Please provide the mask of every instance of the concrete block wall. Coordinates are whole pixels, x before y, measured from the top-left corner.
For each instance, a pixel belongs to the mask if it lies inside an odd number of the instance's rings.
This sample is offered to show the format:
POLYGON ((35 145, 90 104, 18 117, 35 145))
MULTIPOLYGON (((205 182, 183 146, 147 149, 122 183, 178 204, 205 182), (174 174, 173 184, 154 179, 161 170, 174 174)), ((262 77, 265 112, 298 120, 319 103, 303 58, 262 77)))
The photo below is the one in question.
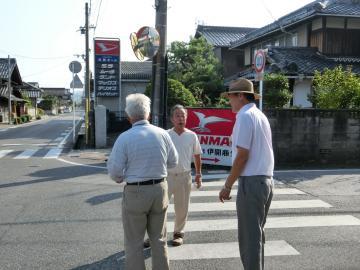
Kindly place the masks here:
POLYGON ((302 110, 282 109, 280 110, 267 110, 263 112, 268 116, 273 134, 273 143, 275 159, 278 166, 295 165, 315 165, 360 166, 360 110, 324 110, 306 109, 302 110))

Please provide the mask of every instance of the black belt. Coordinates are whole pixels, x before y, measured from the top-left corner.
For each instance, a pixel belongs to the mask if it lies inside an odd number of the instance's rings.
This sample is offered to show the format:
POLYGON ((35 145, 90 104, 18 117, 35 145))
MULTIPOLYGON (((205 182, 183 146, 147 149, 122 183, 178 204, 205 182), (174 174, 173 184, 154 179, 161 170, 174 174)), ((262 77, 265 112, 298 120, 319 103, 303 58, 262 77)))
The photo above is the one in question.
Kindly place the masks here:
POLYGON ((160 183, 164 181, 164 178, 160 178, 162 179, 152 179, 140 182, 127 183, 127 185, 152 185, 160 183))

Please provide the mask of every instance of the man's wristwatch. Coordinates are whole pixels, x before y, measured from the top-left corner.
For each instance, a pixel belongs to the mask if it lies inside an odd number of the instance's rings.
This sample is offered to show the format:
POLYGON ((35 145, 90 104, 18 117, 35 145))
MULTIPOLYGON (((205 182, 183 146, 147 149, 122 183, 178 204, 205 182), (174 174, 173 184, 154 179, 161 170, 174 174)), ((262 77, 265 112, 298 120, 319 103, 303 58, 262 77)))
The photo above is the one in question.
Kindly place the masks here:
POLYGON ((202 174, 200 173, 198 173, 194 176, 198 176, 202 177, 202 174))

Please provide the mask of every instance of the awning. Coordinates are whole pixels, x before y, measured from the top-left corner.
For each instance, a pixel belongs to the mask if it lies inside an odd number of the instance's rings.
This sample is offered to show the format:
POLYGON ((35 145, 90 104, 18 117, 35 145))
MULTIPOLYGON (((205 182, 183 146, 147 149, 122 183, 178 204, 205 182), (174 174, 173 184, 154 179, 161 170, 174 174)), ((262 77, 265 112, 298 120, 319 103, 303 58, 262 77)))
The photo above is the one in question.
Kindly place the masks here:
POLYGON ((19 102, 24 101, 26 100, 17 97, 13 95, 11 95, 11 101, 18 101, 19 102))
MULTIPOLYGON (((13 95, 11 95, 11 101, 23 102, 26 100, 17 97, 13 95)), ((8 99, 8 96, 6 95, 4 95, 0 93, 0 97, 7 99, 8 99)))

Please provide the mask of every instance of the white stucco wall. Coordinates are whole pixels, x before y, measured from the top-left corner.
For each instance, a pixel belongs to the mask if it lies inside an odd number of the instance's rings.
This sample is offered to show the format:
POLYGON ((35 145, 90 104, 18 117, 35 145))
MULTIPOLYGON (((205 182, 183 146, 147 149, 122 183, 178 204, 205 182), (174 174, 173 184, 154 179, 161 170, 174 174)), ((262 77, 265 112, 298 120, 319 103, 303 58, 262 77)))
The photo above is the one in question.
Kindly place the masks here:
POLYGON ((303 108, 307 108, 312 107, 312 105, 307 99, 308 94, 310 94, 311 90, 312 80, 310 79, 305 79, 301 81, 297 80, 295 82, 293 96, 293 105, 296 106, 300 106, 303 108))
POLYGON ((106 107, 106 109, 110 110, 111 111, 120 111, 120 98, 118 97, 98 97, 97 100, 97 105, 102 105, 106 107))
POLYGON ((134 93, 144 93, 147 85, 148 83, 147 81, 141 82, 131 82, 123 81, 121 84, 121 104, 120 101, 120 97, 98 97, 97 100, 97 105, 103 105, 109 110, 113 112, 124 112, 125 106, 125 99, 127 95, 134 93))
POLYGON ((350 29, 360 29, 360 19, 358 18, 349 18, 348 21, 347 28, 350 29))
POLYGON ((343 29, 345 28, 345 19, 343 18, 331 17, 327 17, 326 20, 326 28, 330 28, 343 29))
POLYGON ((323 28, 322 27, 322 18, 320 18, 322 17, 318 18, 312 21, 312 29, 313 31, 319 29, 323 28))
POLYGON ((303 25, 298 28, 297 29, 298 36, 297 39, 297 46, 302 47, 306 47, 307 45, 308 38, 307 27, 306 25, 303 25))

